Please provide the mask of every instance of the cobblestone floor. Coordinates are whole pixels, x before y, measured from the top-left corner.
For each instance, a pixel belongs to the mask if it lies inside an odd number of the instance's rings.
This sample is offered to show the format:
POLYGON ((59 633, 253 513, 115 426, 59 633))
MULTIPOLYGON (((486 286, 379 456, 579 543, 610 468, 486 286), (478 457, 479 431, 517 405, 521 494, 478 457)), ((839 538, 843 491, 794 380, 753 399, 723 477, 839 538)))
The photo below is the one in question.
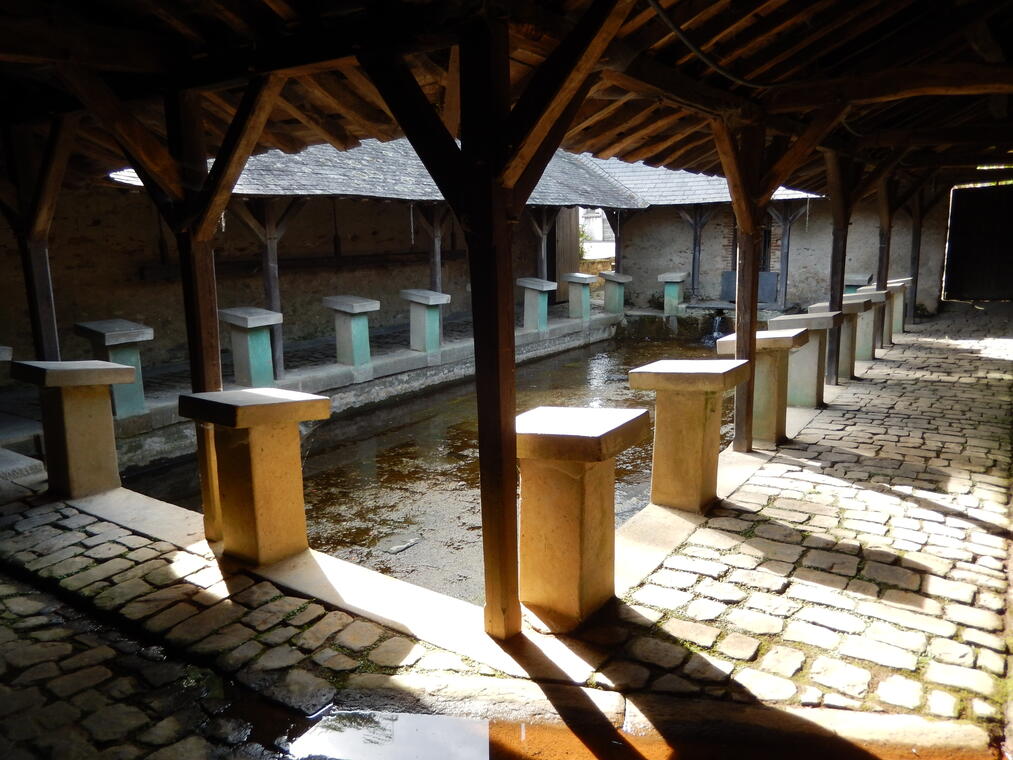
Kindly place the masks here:
POLYGON ((606 665, 605 675, 629 688, 875 711, 904 711, 987 722, 1001 720, 1006 696, 1006 610, 1013 341, 1008 314, 962 311, 914 328, 858 381, 848 384, 834 402, 714 512, 646 582, 630 594, 619 616, 626 626, 601 626, 592 635, 624 641, 625 654, 606 665), (641 629, 629 637, 629 620, 641 629))
MULTIPOLYGON (((581 632, 582 655, 596 670, 584 684, 623 714, 621 693, 633 700, 646 693, 969 719, 997 734, 1006 698, 1006 591, 1013 342, 1008 315, 961 311, 916 327, 833 403, 707 518, 647 580, 581 632)), ((152 636, 182 663, 213 669, 308 715, 366 690, 403 690, 424 697, 434 684, 460 684, 452 696, 456 708, 467 707, 469 688, 534 700, 517 679, 308 599, 296 597, 216 562, 209 552, 157 541, 34 495, 42 482, 0 483, 0 559, 105 614, 116 628, 152 636)), ((74 734, 116 757, 115 745, 152 749, 146 738, 170 715, 108 695, 125 679, 143 680, 148 650, 104 658, 115 644, 76 630, 72 615, 49 611, 47 599, 3 580, 0 620, 0 709, 6 741, 45 750, 49 734, 20 736, 49 719, 75 724, 74 734), (89 708, 125 716, 116 734, 102 740, 105 720, 88 718, 89 708), (141 675, 117 672, 122 662, 134 662, 141 675)), ((215 719, 200 703, 191 705, 211 727, 215 719)))

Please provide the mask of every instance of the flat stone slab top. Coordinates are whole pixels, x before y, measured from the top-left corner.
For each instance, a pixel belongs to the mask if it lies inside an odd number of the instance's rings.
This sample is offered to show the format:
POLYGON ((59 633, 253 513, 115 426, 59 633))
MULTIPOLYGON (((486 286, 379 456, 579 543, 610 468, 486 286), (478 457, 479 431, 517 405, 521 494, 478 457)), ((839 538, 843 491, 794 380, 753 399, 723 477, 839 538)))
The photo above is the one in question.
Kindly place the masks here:
POLYGON ((526 289, 538 291, 553 291, 557 289, 557 283, 544 279, 533 277, 521 277, 516 280, 516 284, 521 287, 526 289))
POLYGON ((778 329, 806 328, 816 330, 827 330, 840 325, 843 320, 843 313, 838 311, 817 312, 783 315, 771 318, 767 324, 773 328, 778 329))
POLYGON ((657 281, 662 282, 683 282, 688 278, 689 274, 686 272, 667 272, 658 275, 657 281))
POLYGON ((576 273, 567 273, 562 275, 561 279, 566 282, 571 283, 589 285, 596 282, 598 278, 597 275, 587 274, 574 272, 576 273))
POLYGON ((100 341, 102 345, 109 346, 153 340, 154 334, 153 328, 131 321, 123 319, 108 319, 95 321, 76 323, 74 327, 75 333, 92 341, 100 341))
POLYGON ((885 290, 878 290, 873 286, 865 286, 859 288, 856 294, 868 297, 874 303, 881 303, 885 302, 889 291, 885 290))
POLYGON ((903 277, 901 278, 892 278, 888 280, 888 284, 898 283, 905 285, 910 285, 913 280, 913 277, 903 277))
POLYGON ((871 281, 873 275, 871 274, 859 274, 845 275, 844 281, 845 285, 854 286, 867 286, 871 281))
POLYGON ((336 295, 322 298, 322 303, 326 308, 350 314, 354 314, 370 312, 379 310, 381 303, 377 300, 349 295, 336 295))
MULTIPOLYGON (((872 308, 872 301, 864 294, 853 294, 852 298, 845 294, 842 303, 841 313, 846 315, 851 314, 860 314, 867 311, 872 308)), ((829 312, 829 302, 818 302, 810 305, 808 308, 810 312, 829 312)))
POLYGON ((425 289, 404 289, 399 292, 400 297, 411 302, 422 304, 427 306, 445 304, 451 302, 451 296, 447 294, 425 289))
POLYGON ((644 409, 576 408, 562 407, 539 407, 516 416, 517 456, 521 459, 546 459, 591 462, 599 462, 609 459, 648 436, 650 429, 649 413, 644 409))
POLYGON ((0 346, 0 361, 10 361, 12 358, 12 347, 6 346, 0 346))
POLYGON ((179 412, 180 416, 231 428, 248 428, 254 426, 327 419, 331 412, 331 403, 328 397, 274 388, 257 388, 181 395, 179 399, 179 412))
POLYGON ((686 359, 682 360, 660 360, 629 371, 630 388, 644 390, 690 392, 711 392, 724 391, 734 387, 747 380, 749 375, 748 359, 686 359))
POLYGON ((903 292, 907 287, 907 283, 903 282, 893 281, 888 281, 887 286, 887 290, 892 293, 903 292))
MULTIPOLYGON (((806 328, 786 329, 756 331, 756 348, 758 352, 790 349, 800 347, 808 343, 810 337, 806 328)), ((716 343, 718 355, 734 355, 736 334, 732 333, 719 339, 716 343)))
POLYGON ((221 320, 229 324, 248 329, 283 323, 283 314, 256 307, 236 307, 226 309, 219 309, 219 316, 221 320))
POLYGON ((600 272, 598 276, 604 280, 619 283, 630 283, 634 278, 630 275, 619 273, 612 271, 606 271, 604 272, 600 272))
POLYGON ((11 378, 44 387, 61 387, 107 385, 134 382, 135 370, 132 366, 97 360, 78 361, 21 361, 11 362, 11 378))

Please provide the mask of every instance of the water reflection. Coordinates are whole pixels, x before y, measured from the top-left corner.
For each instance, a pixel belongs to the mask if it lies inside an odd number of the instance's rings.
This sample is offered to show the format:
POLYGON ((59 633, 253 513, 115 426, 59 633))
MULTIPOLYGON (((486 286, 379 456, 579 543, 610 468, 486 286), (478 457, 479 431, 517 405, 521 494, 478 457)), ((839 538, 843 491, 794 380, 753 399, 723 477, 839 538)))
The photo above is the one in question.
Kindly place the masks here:
POLYGON ((315 726, 295 740, 287 750, 292 759, 329 758, 355 760, 483 760, 489 758, 489 729, 486 721, 444 716, 366 712, 344 712, 336 711, 327 715, 315 726))

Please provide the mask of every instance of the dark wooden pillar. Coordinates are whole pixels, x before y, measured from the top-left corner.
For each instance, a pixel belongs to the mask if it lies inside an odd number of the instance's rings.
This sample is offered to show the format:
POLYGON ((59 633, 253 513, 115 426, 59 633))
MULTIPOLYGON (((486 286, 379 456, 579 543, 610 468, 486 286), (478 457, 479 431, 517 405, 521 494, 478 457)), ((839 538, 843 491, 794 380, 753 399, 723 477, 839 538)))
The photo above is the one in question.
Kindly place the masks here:
MULTIPOLYGON (((715 144, 727 179, 737 224, 735 357, 755 364, 755 336, 757 324, 758 279, 763 245, 763 235, 760 222, 765 211, 766 199, 762 204, 757 202, 759 188, 764 164, 765 142, 765 130, 762 121, 749 123, 734 130, 723 120, 717 119, 711 121, 715 144)), ((735 401, 733 450, 743 452, 752 451, 754 377, 751 373, 748 381, 737 386, 735 392, 735 401)))
MULTIPOLYGON (((879 180, 877 184, 877 208, 879 219, 879 237, 877 267, 875 284, 877 290, 885 290, 889 276, 893 218, 895 210, 895 186, 888 176, 879 180)), ((876 309, 874 325, 874 346, 882 347, 883 323, 886 309, 876 309)))
POLYGON ((700 273, 702 257, 702 231, 717 210, 717 205, 706 208, 700 204, 694 204, 689 212, 682 207, 677 207, 678 213, 692 228, 692 257, 690 291, 694 295, 698 295, 700 288, 700 273))
POLYGON ((623 235, 622 231, 623 209, 603 209, 604 215, 613 233, 615 244, 614 272, 618 273, 623 273, 623 235))
POLYGON ((434 207, 429 209, 422 207, 417 209, 423 225, 431 238, 429 289, 438 292, 442 292, 442 243, 444 231, 444 224, 447 218, 447 209, 443 207, 434 207))
POLYGON ((493 9, 475 17, 460 34, 460 149, 402 58, 375 50, 359 53, 359 60, 457 216, 467 242, 472 286, 485 580, 485 631, 502 640, 520 632, 517 542, 517 474, 515 420, 514 337, 514 290, 511 243, 513 223, 519 218, 532 191, 589 91, 591 70, 631 9, 632 0, 594 0, 568 35, 533 74, 515 106, 511 109, 508 20, 493 9))
MULTIPOLYGON (((280 313, 282 309, 278 263, 278 248, 281 236, 278 226, 278 213, 277 202, 273 199, 269 199, 264 202, 263 210, 264 234, 265 241, 262 265, 262 277, 267 309, 280 313)), ((271 325, 272 360, 275 379, 284 378, 285 369, 284 362, 284 340, 282 324, 271 325)))
POLYGON ((536 276, 541 279, 548 280, 547 242, 548 236, 559 213, 559 208, 555 207, 529 208, 529 217, 539 240, 539 246, 537 259, 536 276))
POLYGON ((913 322, 915 316, 920 267, 920 260, 924 207, 922 192, 920 188, 913 196, 910 207, 912 223, 910 258, 910 274, 911 280, 906 295, 905 307, 907 320, 913 322))
POLYGON ((49 235, 58 196, 68 160, 72 151, 79 116, 64 116, 53 120, 44 153, 40 157, 29 130, 24 127, 13 127, 7 130, 6 138, 9 173, 16 190, 14 201, 18 207, 5 209, 19 248, 36 359, 60 361, 60 348, 49 257, 49 235))
MULTIPOLYGON (((839 311, 842 307, 843 300, 848 231, 852 207, 852 198, 855 178, 852 163, 842 159, 836 151, 826 150, 824 156, 828 194, 831 206, 833 227, 830 257, 829 294, 829 310, 839 311)), ((826 369, 826 384, 838 385, 838 369, 840 365, 840 327, 834 327, 828 333, 828 343, 826 369)))
POLYGON ((781 201, 780 209, 773 205, 768 206, 768 212, 781 228, 779 265, 778 302, 782 309, 786 307, 787 303, 788 277, 790 253, 790 240, 792 227, 805 211, 805 204, 792 211, 790 201, 781 201))

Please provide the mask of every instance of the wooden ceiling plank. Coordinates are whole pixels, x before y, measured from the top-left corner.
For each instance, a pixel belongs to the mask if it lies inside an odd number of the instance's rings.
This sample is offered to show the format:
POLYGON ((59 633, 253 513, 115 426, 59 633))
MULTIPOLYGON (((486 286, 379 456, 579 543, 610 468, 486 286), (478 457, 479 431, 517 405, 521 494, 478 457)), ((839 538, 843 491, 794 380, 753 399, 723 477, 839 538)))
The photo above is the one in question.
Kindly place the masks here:
POLYGON ((596 108, 584 118, 574 123, 567 132, 565 140, 576 139, 583 131, 592 127, 610 117, 617 112, 628 103, 638 97, 636 94, 628 93, 621 98, 611 102, 604 107, 596 108))
POLYGON ((367 133, 376 133, 378 137, 391 139, 399 134, 397 128, 391 124, 384 111, 370 105, 341 85, 332 77, 325 78, 325 74, 316 77, 308 76, 296 78, 299 85, 304 88, 314 103, 326 112, 335 112, 357 125, 367 133))
MULTIPOLYGON (((705 52, 711 52, 726 39, 733 38, 740 33, 755 29, 765 18, 765 14, 771 14, 790 0, 764 0, 759 5, 745 12, 734 14, 730 19, 725 17, 717 17, 708 24, 700 28, 694 35, 699 41, 694 40, 699 48, 705 52)), ((687 49, 683 55, 676 59, 675 66, 681 66, 693 60, 697 60, 696 54, 687 49)), ((796 8, 793 16, 799 15, 796 8)))
POLYGON ((584 137, 582 150, 596 154, 615 142, 619 135, 636 129, 650 119, 658 111, 658 105, 655 104, 621 120, 617 123, 609 122, 600 126, 584 137))
POLYGON ((703 127, 702 122, 694 121, 692 126, 678 131, 658 141, 649 142, 639 148, 628 152, 622 156, 622 160, 631 162, 644 161, 667 151, 671 147, 703 127))
POLYGON ((658 133, 670 128, 681 120, 686 119, 686 113, 681 110, 653 120, 649 123, 631 132, 620 139, 594 154, 598 157, 604 159, 620 156, 629 161, 624 154, 628 149, 642 142, 658 133))

